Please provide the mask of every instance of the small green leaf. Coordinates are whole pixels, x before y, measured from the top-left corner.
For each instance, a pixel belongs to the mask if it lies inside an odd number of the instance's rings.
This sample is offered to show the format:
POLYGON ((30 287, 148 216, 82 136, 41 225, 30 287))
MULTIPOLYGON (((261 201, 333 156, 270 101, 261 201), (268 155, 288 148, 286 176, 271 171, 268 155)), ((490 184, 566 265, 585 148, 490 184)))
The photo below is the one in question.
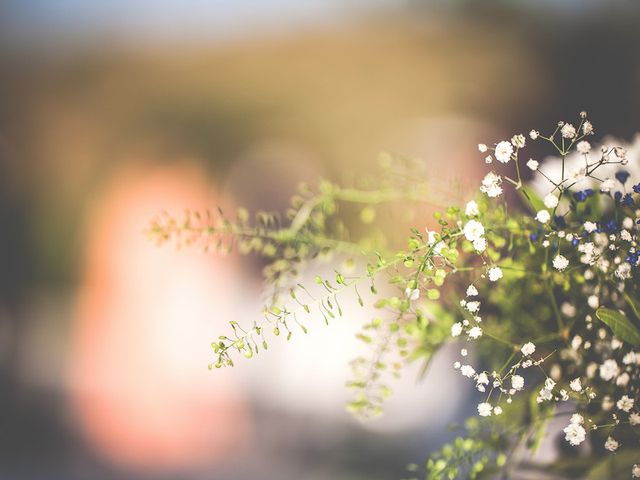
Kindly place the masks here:
POLYGON ((619 312, 618 311, 604 308, 599 308, 596 312, 597 318, 607 324, 612 331, 619 339, 635 346, 640 345, 640 332, 635 325, 632 324, 629 319, 619 312))

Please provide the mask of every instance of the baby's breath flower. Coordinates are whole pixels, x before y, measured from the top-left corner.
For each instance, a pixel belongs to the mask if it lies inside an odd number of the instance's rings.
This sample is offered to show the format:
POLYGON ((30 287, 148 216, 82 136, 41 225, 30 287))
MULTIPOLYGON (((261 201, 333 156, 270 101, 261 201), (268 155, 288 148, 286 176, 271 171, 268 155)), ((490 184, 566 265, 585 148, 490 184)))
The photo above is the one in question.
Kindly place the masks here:
POLYGON ((512 375, 511 380, 512 388, 517 391, 522 390, 524 387, 524 379, 522 376, 518 375, 512 375))
POLYGON ((628 413, 633 407, 634 405, 634 399, 629 397, 628 395, 623 395, 617 402, 616 404, 617 408, 623 411, 628 413))
POLYGON ((476 339, 482 336, 482 330, 480 327, 476 326, 470 329, 468 333, 469 337, 473 339, 476 339))
POLYGON ((609 436, 606 441, 604 445, 605 449, 612 452, 616 451, 619 447, 619 442, 613 438, 614 437, 609 436))
POLYGON ((463 330, 463 325, 459 322, 455 323, 454 323, 451 328, 451 335, 454 337, 460 336, 463 330))
POLYGON ((484 144, 480 143, 479 145, 478 143, 478 150, 482 153, 483 153, 487 152, 488 148, 486 144, 484 144))
POLYGON ((464 227, 463 232, 467 240, 472 242, 480 238, 484 235, 485 230, 483 225, 479 221, 475 220, 469 220, 464 227))
POLYGON ((543 209, 544 210, 539 210, 536 214, 535 219, 541 223, 545 224, 549 222, 551 217, 550 213, 548 211, 543 209))
POLYGON ((554 195, 550 193, 544 197, 543 202, 546 207, 551 209, 556 207, 558 204, 558 197, 554 195))
POLYGON ((634 464, 632 468, 632 477, 635 478, 640 478, 640 465, 636 464, 634 464))
POLYGON ((536 130, 531 130, 529 133, 529 135, 532 140, 536 140, 539 136, 539 132, 536 130))
POLYGON ((584 228, 587 233, 591 233, 597 230, 597 225, 593 222, 589 221, 585 221, 583 225, 584 228))
POLYGON ((464 365, 460 367, 460 371, 462 375, 466 377, 471 378, 475 375, 475 370, 472 366, 468 365, 464 365))
POLYGON ((570 139, 574 138, 576 134, 576 130, 574 126, 571 124, 567 123, 562 126, 561 131, 561 135, 565 138, 570 139))
POLYGON ((466 205, 465 209, 465 213, 467 216, 474 217, 480 214, 478 205, 475 201, 471 200, 466 205))
POLYGON ((496 145, 494 154, 496 159, 497 160, 502 163, 507 163, 511 160, 511 156, 513 152, 513 147, 511 143, 507 141, 501 141, 496 145))
POLYGON ((570 382, 570 388, 574 391, 578 392, 582 391, 582 386, 580 378, 576 378, 570 382))
POLYGON ((617 363, 615 359, 607 359, 600 365, 599 370, 600 376, 604 381, 609 381, 618 376, 619 372, 619 368, 617 363))
POLYGON ((528 356, 532 355, 535 351, 536 350, 536 346, 532 342, 528 342, 522 346, 521 351, 523 355, 528 356))
POLYGON ((475 296, 477 296, 479 292, 478 292, 477 288, 473 285, 469 285, 466 291, 466 296, 470 297, 475 296))
POLYGON ((497 197, 502 194, 503 190, 500 185, 502 182, 502 178, 498 175, 493 172, 489 172, 482 181, 482 184, 480 188, 480 191, 487 194, 488 197, 493 198, 497 197))
POLYGON ((488 271, 488 276, 490 281, 494 282, 502 278, 503 278, 503 273, 500 267, 493 267, 488 271))
POLYGON ((562 271, 566 269, 569 264, 569 262, 567 258, 562 255, 558 254, 554 258, 552 262, 554 268, 555 268, 560 271, 562 271))
POLYGON ((487 244, 486 243, 486 238, 485 240, 484 236, 473 241, 473 246, 476 252, 481 253, 485 251, 486 249, 487 244))
POLYGON ((539 162, 533 159, 529 159, 526 164, 526 165, 530 170, 534 171, 538 170, 539 164, 539 162))
POLYGON ((576 147, 577 151, 582 154, 587 154, 590 152, 591 148, 591 144, 587 141, 582 140, 578 143, 576 147))
POLYGON ((635 426, 636 426, 640 425, 640 414, 636 412, 634 412, 629 415, 629 419, 630 425, 635 426))
POLYGON ((499 406, 495 406, 493 410, 494 415, 501 415, 503 411, 501 407, 499 406))
POLYGON ((583 134, 588 135, 593 133, 593 127, 590 121, 585 121, 582 126, 583 134))
POLYGON ((586 438, 586 432, 584 428, 579 424, 572 422, 563 430, 565 434, 565 440, 573 446, 577 446, 581 444, 586 438))
POLYGON ((478 405, 477 409, 480 416, 486 417, 491 415, 492 411, 493 408, 491 404, 487 402, 483 402, 478 405))

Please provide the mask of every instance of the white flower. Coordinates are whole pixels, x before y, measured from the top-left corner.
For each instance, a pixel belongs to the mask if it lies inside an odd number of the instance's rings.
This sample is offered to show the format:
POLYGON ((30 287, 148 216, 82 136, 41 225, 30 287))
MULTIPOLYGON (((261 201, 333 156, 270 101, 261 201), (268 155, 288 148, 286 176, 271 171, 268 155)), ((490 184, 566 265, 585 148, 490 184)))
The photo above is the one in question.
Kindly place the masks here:
POLYGON ((581 414, 576 413, 572 415, 570 419, 570 423, 580 425, 584 423, 584 419, 581 414))
POLYGON ((481 153, 485 153, 488 149, 487 145, 485 144, 478 144, 478 149, 481 153))
POLYGON ((489 172, 482 181, 482 184, 480 188, 480 191, 487 194, 488 197, 493 198, 501 195, 503 191, 501 186, 502 178, 498 175, 493 172, 489 172))
POLYGON ((503 273, 500 267, 492 267, 488 272, 488 276, 490 281, 494 282, 502 278, 503 278, 503 273))
POLYGON ((634 412, 629 415, 629 421, 632 426, 635 426, 640 425, 640 414, 636 412, 634 412))
POLYGON ((473 367, 469 365, 463 365, 460 369, 462 375, 466 377, 471 378, 475 375, 475 371, 473 367))
POLYGON ((486 240, 484 237, 480 237, 482 238, 479 238, 473 242, 473 246, 476 252, 481 253, 485 251, 486 249, 486 240))
POLYGON ((588 154, 591 149, 591 146, 589 142, 585 141, 582 141, 577 144, 577 151, 582 154, 588 154))
POLYGON ((619 446, 619 442, 614 439, 613 437, 609 436, 606 441, 604 446, 606 450, 613 452, 617 450, 619 446))
POLYGON ((470 329, 468 333, 469 337, 473 339, 476 339, 482 336, 482 330, 480 327, 476 326, 470 329))
POLYGON ((548 390, 552 390, 555 387, 556 383, 555 381, 550 378, 546 378, 545 382, 545 386, 544 388, 548 390))
POLYGON ((604 193, 610 192, 615 186, 615 180, 610 178, 606 178, 600 185, 600 191, 604 193))
POLYGON ((495 159, 502 163, 507 163, 511 160, 511 156, 513 152, 513 147, 511 143, 506 141, 501 141, 496 145, 495 150, 495 159))
POLYGON ((555 208, 558 204, 558 197, 557 197, 551 193, 547 195, 544 198, 543 202, 546 207, 550 209, 555 208))
POLYGON ((591 233, 597 230, 597 224, 593 222, 589 221, 585 221, 583 225, 584 228, 587 233, 591 233))
POLYGON ((477 408, 478 410, 479 415, 485 417, 490 416, 492 412, 492 407, 490 403, 484 402, 479 404, 477 408))
POLYGON ((597 309, 599 306, 599 299, 597 295, 592 295, 587 298, 587 303, 589 307, 593 309, 597 309))
POLYGON ((640 478, 640 465, 636 464, 634 464, 632 468, 632 477, 635 478, 640 478))
POLYGON ((624 387, 626 387, 630 380, 630 376, 627 372, 623 372, 616 380, 616 385, 624 387))
POLYGON ((485 157, 485 163, 487 164, 491 164, 493 160, 492 156, 490 155, 489 155, 485 157))
POLYGON ((531 130, 529 133, 529 135, 532 140, 536 140, 539 136, 539 132, 535 130, 531 130))
POLYGON ((405 292, 405 296, 410 300, 412 301, 417 300, 420 296, 420 291, 421 290, 417 289, 406 288, 405 292))
POLYGON ((528 342, 522 346, 521 351, 523 355, 528 356, 532 355, 535 351, 536 347, 532 342, 528 342))
POLYGON ((496 406, 493 410, 494 415, 498 415, 502 414, 503 411, 501 407, 500 406, 496 406))
POLYGON ((555 268, 560 271, 562 271, 568 267, 569 263, 568 259, 562 255, 558 254, 554 258, 552 262, 554 268, 555 268))
POLYGON ((466 296, 472 297, 473 296, 477 296, 479 292, 478 292, 477 288, 473 285, 469 285, 466 291, 466 296))
POLYGON ((591 134, 593 132, 593 128, 592 124, 588 121, 585 121, 582 128, 585 135, 591 134))
POLYGON ((565 440, 569 442, 573 446, 577 446, 581 444, 586 438, 586 432, 584 428, 580 425, 576 423, 571 423, 563 430, 565 434, 565 440))
POLYGON ((455 323, 454 323, 451 328, 451 334, 453 337, 457 337, 458 336, 462 333, 463 329, 463 325, 459 322, 455 323))
POLYGON ((551 217, 549 212, 548 211, 543 209, 538 211, 535 217, 535 219, 541 223, 545 224, 545 223, 549 222, 551 217))
POLYGON ((482 372, 477 376, 476 381, 477 384, 486 385, 490 382, 489 381, 487 374, 484 372, 482 372))
POLYGON ((576 130, 574 126, 572 124, 566 123, 561 129, 561 133, 563 137, 569 139, 573 138, 576 134, 576 130))
POLYGON ((613 408, 614 404, 614 403, 610 396, 606 395, 605 396, 602 401, 601 407, 603 411, 609 411, 613 408))
POLYGON ((485 230, 483 225, 479 221, 475 220, 469 220, 464 227, 463 231, 466 239, 472 242, 480 238, 484 235, 485 230))
POLYGON ((570 388, 574 391, 578 392, 582 391, 582 387, 580 378, 576 378, 570 382, 570 388))
POLYGON ((524 387, 524 379, 522 376, 518 375, 512 375, 511 380, 512 388, 519 391, 523 389, 524 387))
POLYGON ((623 411, 628 413, 633 407, 634 405, 634 399, 629 397, 628 395, 623 395, 618 401, 616 404, 617 408, 623 411))
POLYGON ((637 355, 635 351, 631 351, 624 355, 623 360, 622 359, 623 364, 628 365, 640 362, 640 355, 637 355))
POLYGON ((600 376, 604 381, 609 381, 618 376, 619 370, 618 364, 617 364, 616 360, 612 359, 607 359, 601 364, 599 370, 600 376))
POLYGON ((476 216, 479 214, 479 209, 477 204, 475 201, 471 200, 466 204, 465 213, 466 215, 471 217, 476 216))
POLYGON ((529 159, 526 165, 530 170, 535 171, 537 170, 539 166, 539 162, 533 159, 529 159))
POLYGON ((511 139, 511 143, 517 148, 524 148, 526 143, 526 138, 521 134, 516 134, 518 135, 514 135, 511 139))
POLYGON ((478 301, 473 301, 471 302, 467 302, 465 306, 466 306, 466 308, 470 313, 474 313, 478 311, 480 307, 480 302, 478 301))

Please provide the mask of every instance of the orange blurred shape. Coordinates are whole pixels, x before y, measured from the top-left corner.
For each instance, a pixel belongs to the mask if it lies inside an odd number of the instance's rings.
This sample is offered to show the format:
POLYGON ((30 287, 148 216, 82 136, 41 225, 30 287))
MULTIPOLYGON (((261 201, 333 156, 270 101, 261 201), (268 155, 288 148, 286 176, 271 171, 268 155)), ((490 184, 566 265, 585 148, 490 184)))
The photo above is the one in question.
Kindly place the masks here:
POLYGON ((85 242, 86 255, 73 332, 69 366, 69 377, 73 414, 94 447, 113 462, 128 467, 159 470, 180 470, 215 464, 233 452, 246 447, 250 437, 251 425, 243 392, 227 371, 210 372, 207 368, 213 357, 210 345, 232 316, 234 283, 241 279, 232 259, 210 254, 191 248, 178 250, 171 244, 158 249, 143 233, 152 218, 164 209, 179 216, 186 208, 199 209, 214 206, 221 200, 211 195, 203 173, 195 167, 182 165, 169 167, 142 166, 122 168, 106 185, 103 194, 88 210, 88 227, 85 242))

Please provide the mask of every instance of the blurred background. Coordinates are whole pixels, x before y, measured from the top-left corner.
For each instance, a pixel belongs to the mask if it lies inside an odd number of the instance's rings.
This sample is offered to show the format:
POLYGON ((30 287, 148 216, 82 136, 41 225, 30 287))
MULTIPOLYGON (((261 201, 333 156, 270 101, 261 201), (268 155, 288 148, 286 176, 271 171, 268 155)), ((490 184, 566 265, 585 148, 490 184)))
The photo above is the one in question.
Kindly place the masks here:
POLYGON ((162 208, 178 214, 186 208, 242 205, 252 208, 284 209, 297 183, 322 177, 341 180, 370 170, 380 150, 422 157, 433 182, 445 187, 457 179, 472 181, 482 171, 475 144, 549 126, 587 109, 595 126, 628 139, 640 128, 640 3, 632 0, 397 0, 263 0, 109 0, 5 0, 0 3, 0 457, 0 479, 400 479, 407 463, 421 461, 451 435, 446 426, 470 413, 467 384, 452 377, 447 351, 438 356, 425 381, 416 383, 416 371, 407 370, 382 421, 361 425, 345 412, 347 364, 359 348, 353 334, 370 312, 360 310, 350 320, 312 329, 312 334, 289 344, 274 341, 268 353, 231 371, 209 372, 210 342, 226 330, 227 320, 248 321, 260 312, 260 264, 253 259, 153 247, 141 232, 162 208))

